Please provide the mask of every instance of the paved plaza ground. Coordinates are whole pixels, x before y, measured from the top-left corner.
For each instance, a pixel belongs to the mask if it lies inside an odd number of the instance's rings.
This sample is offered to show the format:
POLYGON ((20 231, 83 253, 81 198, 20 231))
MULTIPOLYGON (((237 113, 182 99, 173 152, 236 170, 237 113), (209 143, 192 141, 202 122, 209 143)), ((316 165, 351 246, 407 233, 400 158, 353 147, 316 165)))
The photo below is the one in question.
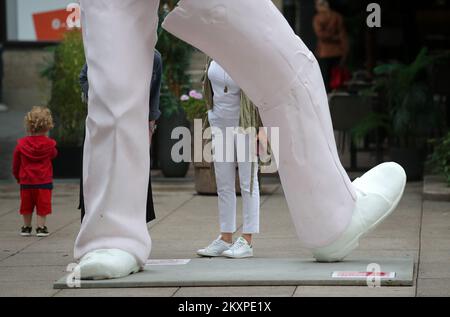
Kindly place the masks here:
MULTIPOLYGON (((80 226, 80 213, 76 208, 78 204, 78 180, 56 181, 54 193, 54 213, 47 222, 52 234, 46 238, 31 237, 27 238, 20 237, 18 233, 22 221, 17 211, 19 204, 19 187, 10 180, 11 153, 16 139, 23 134, 22 121, 24 113, 17 110, 0 114, 0 296, 450 296, 450 203, 426 201, 422 199, 422 183, 409 183, 404 197, 395 213, 375 231, 361 241, 360 248, 348 259, 409 256, 415 258, 415 277, 413 287, 385 287, 374 289, 366 287, 284 286, 262 287, 195 287, 168 288, 80 290, 53 290, 53 282, 64 275, 67 265, 72 262, 73 243, 80 226)), ((149 227, 153 242, 152 259, 195 258, 195 250, 206 245, 218 235, 217 196, 196 196, 192 176, 183 180, 169 181, 156 174, 153 179, 154 195, 157 218, 149 227)), ((263 179, 264 194, 261 200, 261 233, 254 240, 255 256, 259 258, 294 258, 311 259, 310 253, 299 246, 281 186, 276 178, 263 179)), ((365 166, 375 165, 372 156, 362 153, 358 156, 365 166)), ((345 166, 349 165, 349 153, 344 153, 342 160, 345 166)), ((241 209, 239 208, 238 224, 242 224, 241 209)))
MULTIPOLYGON (((54 194, 54 214, 49 218, 48 225, 52 233, 48 238, 19 237, 18 231, 22 222, 17 212, 19 201, 18 186, 5 180, 0 185, 0 296, 7 296, 450 296, 450 203, 422 201, 422 183, 410 183, 397 211, 375 231, 361 241, 360 247, 349 259, 367 257, 371 258, 412 256, 415 260, 415 277, 413 287, 385 287, 373 289, 367 287, 285 286, 261 287, 191 287, 169 288, 53 290, 53 282, 62 277, 68 264, 72 262, 73 243, 80 226, 80 217, 77 209, 78 185, 75 181, 56 182, 54 194)), ((195 195, 193 183, 189 180, 172 182, 157 179, 154 183, 154 193, 157 218, 149 227, 153 242, 152 259, 195 258, 195 250, 205 245, 218 235, 217 197, 195 195)), ((261 232, 254 241, 255 256, 261 258, 311 258, 310 252, 299 247, 281 187, 275 179, 265 180, 261 211, 261 232)), ((243 219, 239 216, 239 225, 243 219)))

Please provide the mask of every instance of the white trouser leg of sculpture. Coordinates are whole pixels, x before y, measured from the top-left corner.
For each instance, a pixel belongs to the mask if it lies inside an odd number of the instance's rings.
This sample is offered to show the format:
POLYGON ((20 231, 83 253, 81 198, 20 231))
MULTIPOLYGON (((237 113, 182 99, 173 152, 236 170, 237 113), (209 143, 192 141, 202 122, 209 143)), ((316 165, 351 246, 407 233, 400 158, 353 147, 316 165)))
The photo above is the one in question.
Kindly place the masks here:
POLYGON ((181 0, 176 8, 166 19, 162 26, 169 32, 200 49, 217 61, 258 107, 265 127, 280 127, 280 146, 279 173, 287 201, 298 236, 302 245, 312 250, 319 261, 340 261, 358 245, 355 241, 394 210, 402 195, 406 179, 403 169, 395 163, 384 164, 361 179, 358 187, 352 184, 340 162, 336 147, 326 93, 318 64, 314 56, 292 29, 279 11, 270 0, 181 0), (353 222, 363 219, 365 226, 355 226, 353 222), (377 177, 389 173, 389 179, 377 177))
POLYGON ((76 259, 81 259, 79 266, 81 279, 101 279, 122 277, 138 271, 148 258, 151 248, 151 241, 146 225, 145 214, 149 173, 149 142, 148 124, 149 110, 148 106, 150 82, 152 73, 153 51, 156 42, 157 16, 159 0, 81 0, 83 31, 90 89, 84 158, 84 193, 86 212, 75 246, 74 255, 76 259))

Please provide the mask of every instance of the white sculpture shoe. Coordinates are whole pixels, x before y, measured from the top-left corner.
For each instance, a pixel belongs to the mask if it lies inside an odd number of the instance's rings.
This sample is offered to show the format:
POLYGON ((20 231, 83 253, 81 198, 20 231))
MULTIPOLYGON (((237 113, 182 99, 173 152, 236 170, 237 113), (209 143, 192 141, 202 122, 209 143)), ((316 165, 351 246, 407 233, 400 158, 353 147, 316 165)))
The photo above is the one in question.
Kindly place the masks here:
POLYGON ((86 254, 81 260, 76 269, 79 272, 81 280, 93 280, 112 279, 124 277, 139 271, 140 267, 135 257, 127 252, 117 249, 101 249, 86 254))
POLYGON ((406 175, 404 169, 399 165, 395 163, 384 163, 374 168, 353 182, 357 195, 356 207, 355 207, 350 225, 337 241, 328 246, 311 250, 315 259, 320 262, 336 262, 341 261, 351 252, 358 247, 360 238, 372 230, 381 223, 395 210, 403 195, 404 189, 406 185, 406 175))

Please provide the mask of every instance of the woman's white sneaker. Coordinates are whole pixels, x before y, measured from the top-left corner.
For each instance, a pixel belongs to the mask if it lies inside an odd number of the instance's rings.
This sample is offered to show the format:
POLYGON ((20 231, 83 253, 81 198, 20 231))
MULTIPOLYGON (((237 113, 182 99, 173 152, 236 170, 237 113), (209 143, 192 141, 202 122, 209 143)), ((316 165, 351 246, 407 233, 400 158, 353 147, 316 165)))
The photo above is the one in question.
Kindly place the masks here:
POLYGON ((231 247, 227 250, 223 252, 223 256, 230 258, 236 258, 234 259, 253 257, 253 249, 251 245, 243 238, 239 237, 231 247))
POLYGON ((231 247, 231 244, 226 242, 221 239, 221 235, 215 240, 210 244, 210 245, 203 249, 198 250, 197 253, 199 256, 208 257, 215 257, 222 256, 223 252, 227 250, 231 247))

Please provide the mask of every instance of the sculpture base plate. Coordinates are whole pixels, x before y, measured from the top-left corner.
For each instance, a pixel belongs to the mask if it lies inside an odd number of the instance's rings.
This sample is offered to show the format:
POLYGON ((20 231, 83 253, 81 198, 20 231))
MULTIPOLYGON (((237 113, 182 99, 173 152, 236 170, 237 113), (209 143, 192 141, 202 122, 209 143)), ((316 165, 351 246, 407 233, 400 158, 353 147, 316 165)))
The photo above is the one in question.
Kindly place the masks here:
POLYGON ((414 259, 409 257, 404 258, 388 258, 378 259, 364 258, 335 263, 318 263, 311 259, 281 258, 252 258, 239 260, 219 258, 210 259, 206 258, 198 258, 187 260, 151 260, 142 272, 119 279, 106 280, 74 281, 67 284, 67 275, 54 283, 54 289, 64 289, 76 287, 85 288, 130 288, 163 287, 238 286, 290 286, 294 285, 311 286, 368 286, 368 281, 373 279, 372 270, 379 268, 380 276, 378 280, 382 286, 413 286, 414 268, 414 259))

